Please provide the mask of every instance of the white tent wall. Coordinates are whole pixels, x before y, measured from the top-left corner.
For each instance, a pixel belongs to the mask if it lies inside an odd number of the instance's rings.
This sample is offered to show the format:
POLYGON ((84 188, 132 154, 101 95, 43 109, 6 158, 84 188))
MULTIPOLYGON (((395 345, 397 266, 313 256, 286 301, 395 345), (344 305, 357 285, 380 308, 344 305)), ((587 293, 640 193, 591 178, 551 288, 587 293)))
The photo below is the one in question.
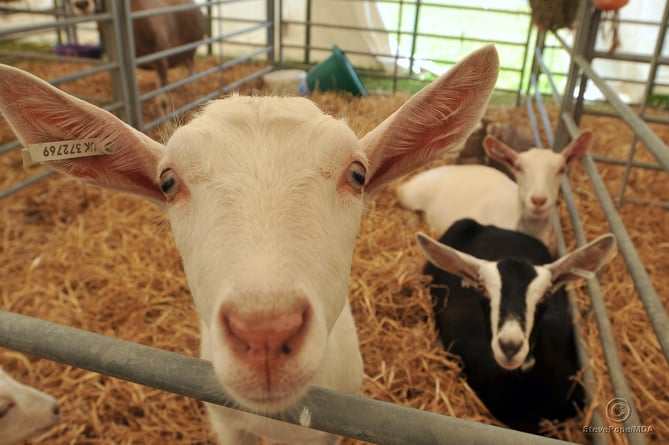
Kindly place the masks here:
MULTIPOLYGON (((309 37, 309 44, 313 49, 309 51, 309 62, 318 62, 330 56, 332 44, 348 52, 347 56, 354 66, 369 68, 381 68, 380 64, 373 54, 391 55, 388 33, 378 32, 373 29, 384 29, 384 24, 376 1, 358 1, 320 0, 311 2, 311 17, 308 17, 308 0, 285 0, 277 3, 276 17, 281 17, 281 29, 276 31, 280 33, 284 60, 304 62, 305 56, 305 49, 293 47, 304 47, 307 40, 308 29, 305 25, 308 21, 312 27, 309 37), (355 55, 356 52, 370 55, 355 55), (351 27, 365 30, 350 29, 351 27)), ((252 0, 231 3, 220 6, 221 16, 227 20, 253 17, 259 19, 266 18, 265 1, 252 0)), ((245 42, 251 44, 261 43, 266 36, 259 34, 253 36, 244 36, 245 42)), ((225 23, 226 32, 244 28, 244 23, 225 23)), ((235 45, 229 45, 224 51, 225 56, 235 56, 235 45)))

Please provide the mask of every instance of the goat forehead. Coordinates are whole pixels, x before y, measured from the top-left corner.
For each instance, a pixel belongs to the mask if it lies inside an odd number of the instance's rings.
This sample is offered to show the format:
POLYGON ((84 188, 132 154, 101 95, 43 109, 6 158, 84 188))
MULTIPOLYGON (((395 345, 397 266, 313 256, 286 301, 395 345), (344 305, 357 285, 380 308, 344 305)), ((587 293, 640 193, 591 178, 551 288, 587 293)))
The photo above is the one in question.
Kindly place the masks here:
POLYGON ((518 321, 523 327, 525 324, 525 317, 527 308, 526 301, 526 295, 528 287, 537 274, 532 264, 523 259, 517 258, 507 258, 500 260, 497 264, 497 269, 501 278, 500 307, 500 316, 499 321, 500 325, 508 319, 513 319, 518 321))
POLYGON ((561 154, 556 153, 549 149, 533 148, 518 155, 518 159, 525 172, 542 172, 548 170, 553 170, 557 171, 564 163, 564 160, 561 154))
POLYGON ((366 164, 366 158, 353 131, 344 123, 322 113, 316 105, 304 98, 254 97, 236 96, 210 103, 193 121, 177 130, 168 143, 168 160, 183 170, 181 174, 192 180, 228 172, 249 172, 258 177, 268 177, 272 175, 297 176, 303 171, 314 172, 326 177, 332 176, 356 158, 366 164))

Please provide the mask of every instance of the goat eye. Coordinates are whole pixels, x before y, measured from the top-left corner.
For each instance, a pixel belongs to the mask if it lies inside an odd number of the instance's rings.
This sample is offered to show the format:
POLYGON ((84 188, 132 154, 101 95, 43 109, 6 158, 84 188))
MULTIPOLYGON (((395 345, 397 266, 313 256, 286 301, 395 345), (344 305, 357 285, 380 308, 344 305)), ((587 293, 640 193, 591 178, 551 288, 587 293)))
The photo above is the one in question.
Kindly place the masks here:
POLYGON ((179 188, 176 175, 172 169, 166 169, 161 173, 160 178, 161 189, 163 193, 169 201, 173 200, 178 192, 179 188))
POLYGON ((356 191, 361 192, 365 184, 366 176, 366 168, 361 163, 356 161, 351 164, 347 173, 347 183, 356 191))
POLYGON ((558 175, 561 175, 565 173, 566 171, 566 166, 561 166, 558 171, 558 175))

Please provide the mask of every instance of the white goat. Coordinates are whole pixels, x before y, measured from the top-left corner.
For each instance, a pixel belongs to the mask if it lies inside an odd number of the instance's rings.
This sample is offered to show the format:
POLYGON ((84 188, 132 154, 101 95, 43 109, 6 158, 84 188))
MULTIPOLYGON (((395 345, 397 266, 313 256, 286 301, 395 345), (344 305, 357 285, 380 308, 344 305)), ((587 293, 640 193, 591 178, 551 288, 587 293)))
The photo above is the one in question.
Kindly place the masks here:
MULTIPOLYGON (((165 147, 133 129, 105 111, 63 93, 31 75, 10 67, 0 66, 0 109, 24 145, 87 138, 114 149, 112 154, 49 162, 50 166, 75 177, 152 200, 166 209, 201 321, 202 356, 211 361, 222 388, 242 407, 260 413, 274 413, 295 407, 312 384, 355 394, 362 383, 363 369, 347 295, 354 242, 365 205, 383 186, 444 153, 465 139, 482 114, 497 78, 499 60, 495 48, 490 44, 467 57, 420 92, 361 140, 342 122, 324 114, 309 99, 294 97, 232 97, 212 102, 188 124, 176 131, 165 147)), ((217 406, 207 406, 212 426, 222 444, 256 444, 256 436, 282 443, 333 444, 336 436, 217 406)))
POLYGON ((60 420, 59 407, 55 399, 51 396, 36 389, 17 382, 0 367, 0 442, 4 445, 12 445, 37 433, 47 430, 60 420))
POLYGON ((592 145, 593 133, 586 129, 559 154, 547 149, 533 148, 520 154, 491 135, 484 137, 484 146, 489 156, 507 166, 515 176, 517 183, 498 170, 491 167, 478 165, 446 165, 422 172, 397 188, 399 204, 409 209, 424 212, 428 225, 437 233, 443 233, 457 220, 470 217, 481 223, 519 231, 535 237, 548 244, 552 229, 550 213, 557 200, 560 182, 569 164, 580 157, 592 145))

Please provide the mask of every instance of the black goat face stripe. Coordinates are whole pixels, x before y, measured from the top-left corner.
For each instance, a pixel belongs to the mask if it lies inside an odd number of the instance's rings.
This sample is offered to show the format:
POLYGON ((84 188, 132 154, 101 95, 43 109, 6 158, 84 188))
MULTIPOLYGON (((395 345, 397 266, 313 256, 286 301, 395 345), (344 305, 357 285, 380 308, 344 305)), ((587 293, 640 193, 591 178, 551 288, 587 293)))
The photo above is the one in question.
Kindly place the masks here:
POLYGON ((524 332, 526 329, 526 312, 527 308, 526 297, 529 285, 537 276, 535 268, 527 260, 512 258, 506 258, 501 260, 496 264, 501 277, 507 277, 502 282, 499 308, 500 312, 498 327, 499 330, 505 322, 510 319, 515 319, 520 325, 524 332))

